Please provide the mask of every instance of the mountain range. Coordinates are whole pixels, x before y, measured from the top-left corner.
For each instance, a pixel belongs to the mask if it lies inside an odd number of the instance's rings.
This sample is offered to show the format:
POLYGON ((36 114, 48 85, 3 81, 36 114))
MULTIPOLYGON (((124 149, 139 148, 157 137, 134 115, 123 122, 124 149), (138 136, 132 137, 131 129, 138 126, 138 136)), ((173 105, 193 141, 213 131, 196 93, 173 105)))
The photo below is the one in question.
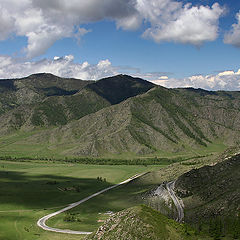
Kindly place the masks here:
POLYGON ((57 152, 61 156, 106 156, 124 154, 137 155, 156 154, 164 152, 181 152, 190 149, 203 149, 219 141, 225 146, 233 146, 239 144, 240 128, 240 92, 215 91, 208 91, 201 89, 186 88, 168 89, 154 84, 139 78, 135 78, 127 75, 119 75, 95 81, 86 81, 69 78, 61 78, 44 72, 19 79, 0 79, 0 154, 8 155, 10 147, 16 155, 34 155, 31 146, 36 146, 40 148, 34 150, 40 155, 57 152))

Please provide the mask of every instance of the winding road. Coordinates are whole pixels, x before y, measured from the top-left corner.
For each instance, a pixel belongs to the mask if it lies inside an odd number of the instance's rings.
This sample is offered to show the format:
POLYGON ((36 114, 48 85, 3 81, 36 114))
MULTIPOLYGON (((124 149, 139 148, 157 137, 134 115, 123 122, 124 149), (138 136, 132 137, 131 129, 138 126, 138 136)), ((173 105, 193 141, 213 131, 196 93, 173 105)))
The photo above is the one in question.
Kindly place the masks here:
POLYGON ((175 186, 175 181, 170 182, 166 183, 166 188, 176 207, 178 212, 178 218, 177 216, 176 221, 181 222, 183 221, 184 215, 183 205, 175 194, 174 190, 175 186))
POLYGON ((66 207, 53 213, 47 215, 43 217, 38 220, 37 225, 41 228, 47 231, 55 232, 60 233, 74 234, 85 235, 91 234, 92 232, 79 231, 75 231, 67 229, 63 229, 53 228, 46 225, 46 221, 55 216, 59 214, 69 210, 89 200, 90 199, 95 197, 99 195, 112 189, 125 184, 137 178, 146 174, 147 173, 143 173, 141 174, 137 174, 120 183, 107 188, 102 190, 87 197, 77 202, 70 204, 66 207))

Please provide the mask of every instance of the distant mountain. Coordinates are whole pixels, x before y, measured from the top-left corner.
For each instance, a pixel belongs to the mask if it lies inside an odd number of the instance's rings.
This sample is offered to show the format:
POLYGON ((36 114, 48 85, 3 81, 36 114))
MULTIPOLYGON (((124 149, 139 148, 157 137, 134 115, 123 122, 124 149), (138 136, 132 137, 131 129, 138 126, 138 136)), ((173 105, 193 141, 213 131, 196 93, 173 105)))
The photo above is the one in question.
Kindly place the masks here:
POLYGON ((100 96, 104 98, 110 102, 112 104, 117 104, 131 97, 133 97, 146 92, 155 86, 154 85, 154 84, 139 78, 134 78, 130 76, 124 75, 120 75, 103 79, 102 79, 93 84, 89 84, 87 87, 95 92, 100 96))
MULTIPOLYGON (((42 145, 50 151, 57 151, 60 155, 69 156, 102 156, 125 153, 136 155, 150 154, 161 151, 172 152, 187 151, 187 149, 205 147, 217 141, 227 146, 233 146, 239 144, 240 128, 240 92, 226 92, 222 91, 212 92, 200 89, 169 89, 154 85, 144 80, 124 75, 120 75, 95 81, 85 81, 73 79, 64 79, 48 74, 37 74, 22 79, 0 80, 0 134, 4 137, 16 134, 21 137, 16 138, 17 140, 8 145, 8 147, 23 144, 26 151, 33 144, 42 145)), ((3 152, 6 147, 2 147, 3 152)))
POLYGON ((6 131, 20 129, 25 126, 31 127, 38 126, 49 126, 64 125, 74 119, 79 119, 84 116, 116 103, 116 101, 120 102, 128 98, 145 92, 151 88, 153 84, 143 80, 122 75, 114 77, 103 79, 95 83, 94 81, 85 81, 74 79, 66 79, 57 77, 51 74, 35 74, 26 78, 10 80, 0 80, 0 86, 4 95, 8 96, 12 101, 11 105, 5 98, 0 99, 3 107, 4 105, 6 110, 2 109, 2 113, 6 112, 6 114, 2 116, 2 131, 6 131))
POLYGON ((4 113, 19 106, 33 104, 43 101, 46 97, 53 96, 60 96, 73 95, 79 91, 88 84, 92 81, 84 81, 76 79, 68 78, 62 78, 55 76, 51 74, 43 73, 38 74, 34 74, 28 77, 19 79, 4 79, 0 80, 0 114, 4 113))

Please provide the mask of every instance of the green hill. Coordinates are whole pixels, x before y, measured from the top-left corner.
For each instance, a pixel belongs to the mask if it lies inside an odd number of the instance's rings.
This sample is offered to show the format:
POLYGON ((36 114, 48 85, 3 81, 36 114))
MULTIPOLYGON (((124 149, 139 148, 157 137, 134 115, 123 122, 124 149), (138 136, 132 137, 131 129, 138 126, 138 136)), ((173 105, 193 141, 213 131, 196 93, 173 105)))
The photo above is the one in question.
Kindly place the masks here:
POLYGON ((152 154, 159 151, 172 152, 180 152, 187 151, 191 148, 205 148, 213 142, 220 141, 229 146, 238 144, 239 134, 239 129, 238 120, 239 111, 233 107, 226 108, 221 105, 228 105, 230 100, 232 104, 237 101, 218 96, 218 100, 214 100, 197 96, 192 99, 176 90, 171 90, 159 87, 155 87, 146 93, 126 100, 118 104, 103 108, 100 111, 87 115, 76 121, 69 122, 64 126, 53 129, 41 131, 35 137, 31 137, 31 141, 35 139, 41 140, 42 135, 47 135, 51 140, 50 146, 57 148, 61 145, 72 144, 64 154, 75 156, 91 155, 96 156, 109 154, 132 153, 139 155, 152 154))
POLYGON ((150 89, 154 85, 146 81, 139 79, 121 75, 114 77, 103 79, 95 83, 92 81, 85 81, 74 79, 63 79, 50 74, 35 74, 26 78, 10 80, 0 80, 0 90, 12 100, 11 105, 3 95, 2 102, 2 113, 2 123, 1 128, 3 132, 10 132, 13 130, 31 128, 38 126, 51 126, 64 125, 75 119, 79 119, 86 115, 96 112, 101 109, 114 104, 116 100, 120 102, 128 98, 144 92, 150 89))
POLYGON ((186 211, 186 221, 199 221, 199 219, 207 219, 216 216, 237 216, 240 212, 240 190, 239 186, 240 178, 240 155, 238 154, 224 161, 212 166, 205 166, 198 169, 194 169, 178 178, 175 185, 179 196, 183 198, 186 211))
POLYGON ((240 190, 239 186, 240 180, 240 155, 238 154, 212 166, 205 166, 201 168, 192 170, 179 177, 175 185, 177 194, 183 199, 185 215, 184 220, 202 231, 207 232, 216 239, 223 239, 223 237, 229 237, 229 239, 237 239, 240 235, 240 190))
POLYGON ((191 229, 170 219, 169 219, 158 212, 146 206, 142 205, 143 206, 138 206, 128 209, 122 211, 115 214, 107 220, 105 222, 98 230, 86 239, 110 240, 114 239, 123 240, 136 240, 134 239, 143 240, 147 239, 156 240, 165 240, 172 239, 176 240, 191 239, 204 239, 195 234, 191 229))

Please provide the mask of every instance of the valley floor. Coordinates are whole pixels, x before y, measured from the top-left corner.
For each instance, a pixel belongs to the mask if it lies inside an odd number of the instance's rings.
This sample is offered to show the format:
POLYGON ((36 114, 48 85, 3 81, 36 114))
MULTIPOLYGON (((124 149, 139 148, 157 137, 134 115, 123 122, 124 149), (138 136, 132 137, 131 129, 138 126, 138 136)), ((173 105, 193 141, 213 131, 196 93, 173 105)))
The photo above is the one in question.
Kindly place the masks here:
MULTIPOLYGON (((151 166, 147 167, 141 166, 101 166, 73 164, 62 164, 42 162, 15 162, 1 161, 0 166, 0 179, 1 183, 0 188, 1 193, 0 198, 0 240, 9 240, 22 239, 26 240, 45 239, 63 239, 79 239, 79 237, 68 235, 47 232, 39 228, 36 223, 39 218, 65 206, 72 202, 77 201, 107 187, 111 186, 124 180, 138 173, 160 169, 162 166, 151 166)), ((91 209, 91 211, 87 211, 85 207, 81 208, 82 213, 81 218, 78 222, 69 222, 62 220, 66 215, 60 216, 61 221, 53 219, 51 224, 59 223, 59 225, 73 225, 73 229, 77 227, 83 229, 90 229, 91 231, 97 228, 101 223, 97 221, 103 217, 98 214, 103 206, 94 205, 91 209)), ((112 206, 105 204, 105 213, 109 210, 117 211, 129 206, 126 200, 121 199, 119 202, 112 202, 112 206)))
POLYGON ((71 240, 83 238, 78 236, 48 232, 43 230, 37 226, 37 220, 46 215, 63 208, 69 204, 80 200, 92 194, 101 190, 112 186, 136 174, 146 172, 151 172, 138 179, 96 197, 67 212, 54 217, 48 221, 48 226, 55 228, 88 231, 95 231, 111 214, 143 203, 142 195, 165 181, 171 181, 190 169, 213 163, 219 158, 215 153, 204 157, 194 158, 169 165, 94 165, 86 165, 75 163, 63 163, 43 161, 30 161, 26 162, 12 161, 0 161, 0 179, 1 183, 0 188, 0 240, 50 240, 67 239, 71 240))

